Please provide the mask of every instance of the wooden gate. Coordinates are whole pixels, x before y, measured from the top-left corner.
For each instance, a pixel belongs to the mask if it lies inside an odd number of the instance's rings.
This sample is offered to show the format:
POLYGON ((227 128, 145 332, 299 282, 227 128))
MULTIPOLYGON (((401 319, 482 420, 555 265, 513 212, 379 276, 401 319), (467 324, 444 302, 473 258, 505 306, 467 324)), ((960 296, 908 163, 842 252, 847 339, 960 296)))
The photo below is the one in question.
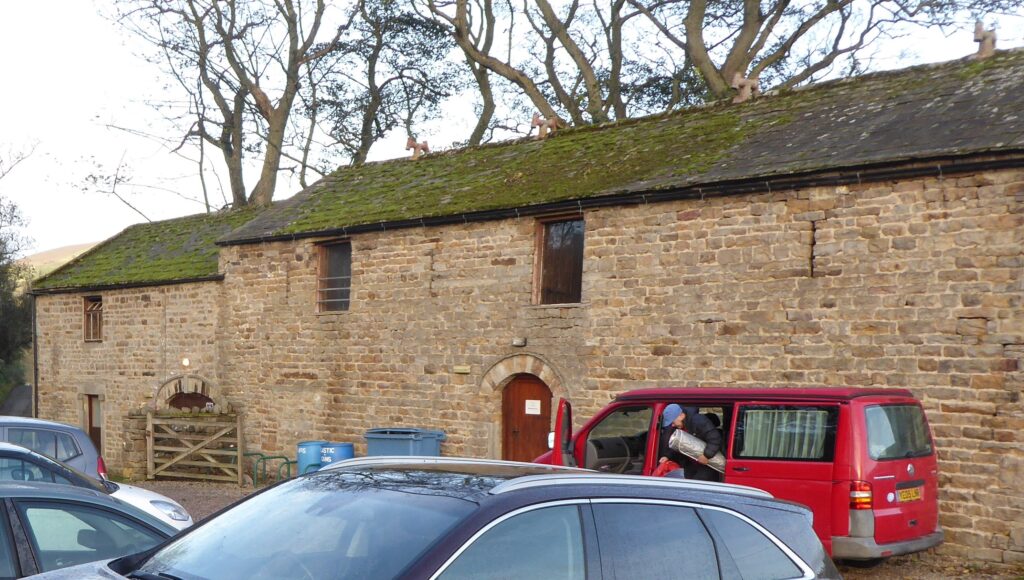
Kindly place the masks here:
POLYGON ((234 482, 242 486, 242 463, 244 451, 242 441, 241 415, 219 414, 160 415, 149 412, 147 416, 147 480, 159 477, 182 478, 234 482))

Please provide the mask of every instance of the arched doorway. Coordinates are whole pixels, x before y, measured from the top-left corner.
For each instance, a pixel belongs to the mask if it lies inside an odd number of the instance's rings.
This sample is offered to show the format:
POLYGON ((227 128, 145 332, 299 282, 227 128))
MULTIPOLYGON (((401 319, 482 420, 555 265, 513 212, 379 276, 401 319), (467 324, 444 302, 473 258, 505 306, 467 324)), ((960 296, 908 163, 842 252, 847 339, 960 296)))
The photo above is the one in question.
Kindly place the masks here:
POLYGON ((532 374, 516 374, 502 391, 502 415, 503 419, 502 458, 508 460, 529 462, 548 451, 547 437, 551 427, 551 408, 552 392, 544 381, 532 374))

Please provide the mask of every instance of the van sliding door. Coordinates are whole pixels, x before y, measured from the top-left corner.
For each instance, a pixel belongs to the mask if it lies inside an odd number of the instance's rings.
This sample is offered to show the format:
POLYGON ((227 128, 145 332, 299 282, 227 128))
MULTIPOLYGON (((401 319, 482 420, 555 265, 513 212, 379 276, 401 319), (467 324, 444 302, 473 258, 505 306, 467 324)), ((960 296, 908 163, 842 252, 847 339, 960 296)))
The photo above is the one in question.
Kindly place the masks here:
POLYGON ((770 492, 777 498, 798 502, 811 508, 814 514, 814 529, 829 550, 831 541, 831 512, 833 469, 835 453, 836 430, 839 416, 837 404, 783 404, 743 403, 738 405, 731 438, 725 476, 725 482, 750 486, 770 492))

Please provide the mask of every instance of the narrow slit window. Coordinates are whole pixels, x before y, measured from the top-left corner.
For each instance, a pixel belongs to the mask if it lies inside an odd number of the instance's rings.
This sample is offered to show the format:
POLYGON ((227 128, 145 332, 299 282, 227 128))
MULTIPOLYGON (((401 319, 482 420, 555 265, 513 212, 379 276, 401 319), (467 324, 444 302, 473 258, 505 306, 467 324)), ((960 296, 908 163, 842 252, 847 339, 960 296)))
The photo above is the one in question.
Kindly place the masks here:
POLYGON ((538 302, 544 304, 581 303, 584 238, 584 221, 580 219, 543 223, 541 228, 540 255, 539 291, 538 302))
POLYGON ((103 306, 102 297, 98 296, 92 296, 84 298, 84 340, 87 342, 97 342, 102 341, 103 313, 103 306))
POLYGON ((320 261, 318 277, 317 307, 319 312, 330 312, 345 311, 349 309, 351 289, 351 242, 344 242, 320 246, 320 261))

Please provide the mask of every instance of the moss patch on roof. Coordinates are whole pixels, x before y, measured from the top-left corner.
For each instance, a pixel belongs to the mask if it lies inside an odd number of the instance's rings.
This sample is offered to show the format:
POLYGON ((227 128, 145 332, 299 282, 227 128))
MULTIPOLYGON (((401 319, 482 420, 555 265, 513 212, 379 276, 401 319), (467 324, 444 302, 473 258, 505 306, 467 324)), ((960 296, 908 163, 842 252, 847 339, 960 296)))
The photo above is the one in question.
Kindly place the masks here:
POLYGON ((213 214, 201 214, 163 221, 134 225, 51 273, 35 281, 32 286, 34 291, 52 291, 77 288, 164 283, 176 281, 207 278, 218 274, 218 247, 214 244, 215 240, 256 217, 261 210, 244 209, 213 214))
POLYGON ((706 184, 949 155, 1024 147, 1024 51, 1004 51, 985 61, 962 60, 869 75, 783 92, 736 106, 727 102, 645 118, 561 131, 543 142, 530 139, 428 155, 416 161, 403 159, 342 168, 219 241, 225 243, 307 235, 384 222, 396 222, 537 205, 623 193, 675 189, 706 184))

